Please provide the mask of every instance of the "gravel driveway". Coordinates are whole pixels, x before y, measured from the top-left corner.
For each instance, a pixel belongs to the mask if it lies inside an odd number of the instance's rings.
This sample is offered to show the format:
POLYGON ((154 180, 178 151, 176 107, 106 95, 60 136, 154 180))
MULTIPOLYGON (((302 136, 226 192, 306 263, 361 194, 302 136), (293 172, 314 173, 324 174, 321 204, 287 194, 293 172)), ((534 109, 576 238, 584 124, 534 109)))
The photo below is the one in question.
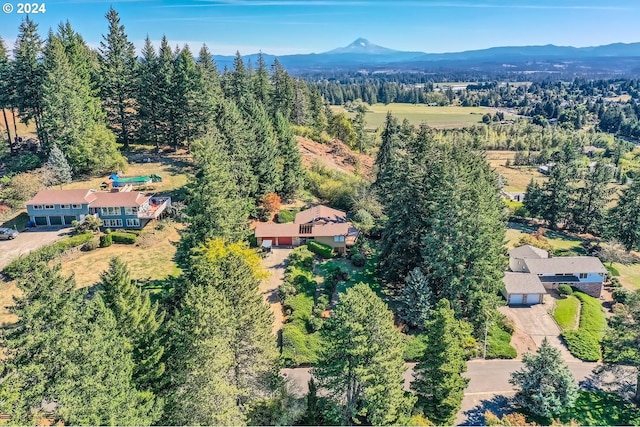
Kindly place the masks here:
POLYGON ((42 227, 35 229, 22 232, 13 240, 0 240, 0 270, 8 264, 14 259, 20 256, 28 253, 41 247, 54 242, 66 236, 70 232, 71 228, 49 227, 42 227))
POLYGON ((281 302, 278 293, 278 289, 283 279, 285 270, 287 266, 287 260, 292 250, 288 248, 273 248, 270 254, 265 257, 262 261, 262 266, 270 272, 269 277, 261 282, 260 290, 265 300, 269 305, 274 314, 275 320, 273 327, 273 333, 278 336, 279 342, 281 338, 281 331, 284 319, 281 302))

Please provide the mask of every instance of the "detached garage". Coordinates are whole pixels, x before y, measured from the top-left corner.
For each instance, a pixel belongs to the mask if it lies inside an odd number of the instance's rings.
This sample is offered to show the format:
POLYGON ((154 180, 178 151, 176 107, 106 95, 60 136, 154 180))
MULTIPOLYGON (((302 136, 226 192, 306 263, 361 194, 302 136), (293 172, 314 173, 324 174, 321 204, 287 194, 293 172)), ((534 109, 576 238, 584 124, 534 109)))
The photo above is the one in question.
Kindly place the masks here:
POLYGON ((547 292, 537 275, 528 273, 522 273, 506 272, 503 280, 504 286, 503 294, 509 305, 532 305, 544 302, 544 296, 547 292))

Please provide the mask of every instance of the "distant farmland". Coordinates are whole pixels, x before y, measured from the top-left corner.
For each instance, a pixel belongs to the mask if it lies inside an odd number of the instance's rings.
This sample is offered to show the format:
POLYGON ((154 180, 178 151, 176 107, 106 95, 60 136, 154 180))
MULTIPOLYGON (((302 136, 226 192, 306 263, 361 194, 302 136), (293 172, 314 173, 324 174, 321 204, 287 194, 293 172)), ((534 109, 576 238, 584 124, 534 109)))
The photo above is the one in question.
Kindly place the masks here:
MULTIPOLYGON (((392 111, 390 112, 401 121, 406 118, 413 124, 418 125, 424 122, 432 127, 441 129, 466 127, 475 125, 482 122, 482 116, 487 113, 495 114, 495 109, 480 107, 453 107, 449 106, 439 107, 433 107, 422 104, 408 104, 396 103, 386 104, 379 103, 370 106, 366 116, 367 128, 376 129, 384 123, 388 111, 392 111)), ((333 112, 345 112, 349 117, 353 117, 354 114, 348 112, 341 106, 331 106, 333 112)))

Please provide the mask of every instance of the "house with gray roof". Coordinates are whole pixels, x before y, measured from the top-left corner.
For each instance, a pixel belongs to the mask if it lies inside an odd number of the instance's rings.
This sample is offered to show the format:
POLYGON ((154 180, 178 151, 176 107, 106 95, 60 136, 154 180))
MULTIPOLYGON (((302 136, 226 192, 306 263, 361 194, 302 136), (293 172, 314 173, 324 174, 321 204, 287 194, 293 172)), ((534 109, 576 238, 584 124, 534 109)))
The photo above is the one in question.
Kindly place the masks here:
POLYGON ((601 261, 596 257, 581 256, 569 257, 550 257, 546 251, 528 246, 523 246, 509 251, 510 261, 509 265, 512 272, 524 274, 525 273, 536 275, 546 289, 557 289, 559 285, 564 284, 574 287, 594 297, 599 298, 601 294, 607 271, 601 261))

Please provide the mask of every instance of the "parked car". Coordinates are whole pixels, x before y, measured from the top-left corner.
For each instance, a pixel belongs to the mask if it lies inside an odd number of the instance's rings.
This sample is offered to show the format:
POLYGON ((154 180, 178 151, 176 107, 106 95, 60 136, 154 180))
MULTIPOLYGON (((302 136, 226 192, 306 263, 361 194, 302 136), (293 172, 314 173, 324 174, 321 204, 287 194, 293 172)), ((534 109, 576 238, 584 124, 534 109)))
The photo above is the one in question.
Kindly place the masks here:
POLYGON ((0 240, 11 240, 17 237, 19 233, 19 232, 13 229, 5 228, 0 228, 0 240))

